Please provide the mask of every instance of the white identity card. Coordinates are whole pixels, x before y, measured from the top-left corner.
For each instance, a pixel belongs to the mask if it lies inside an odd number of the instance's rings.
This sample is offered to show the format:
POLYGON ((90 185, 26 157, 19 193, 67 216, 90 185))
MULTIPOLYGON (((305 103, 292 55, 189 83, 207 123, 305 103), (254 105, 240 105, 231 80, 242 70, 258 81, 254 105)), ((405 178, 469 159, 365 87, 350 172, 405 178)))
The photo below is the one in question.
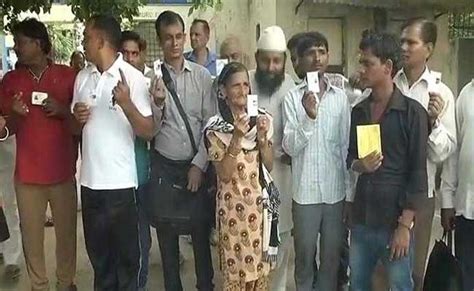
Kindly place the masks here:
POLYGON ((161 60, 157 60, 153 62, 155 63, 153 65, 154 71, 154 73, 157 79, 162 77, 162 73, 161 68, 162 63, 161 60))
POLYGON ((44 92, 40 92, 34 91, 32 92, 31 101, 32 105, 37 105, 42 106, 45 100, 48 98, 48 94, 44 92))
POLYGON ((308 91, 310 91, 316 94, 320 92, 319 81, 318 73, 317 71, 315 72, 308 72, 307 75, 308 91))
POLYGON ((428 84, 428 92, 430 92, 439 93, 440 89, 441 77, 442 76, 441 72, 431 71, 431 79, 429 83, 428 84))
POLYGON ((227 65, 229 61, 227 60, 229 59, 217 59, 216 62, 216 72, 217 76, 219 76, 223 69, 225 65, 227 65))
POLYGON ((250 117, 256 117, 258 114, 258 95, 250 94, 252 95, 247 95, 247 115, 250 117))

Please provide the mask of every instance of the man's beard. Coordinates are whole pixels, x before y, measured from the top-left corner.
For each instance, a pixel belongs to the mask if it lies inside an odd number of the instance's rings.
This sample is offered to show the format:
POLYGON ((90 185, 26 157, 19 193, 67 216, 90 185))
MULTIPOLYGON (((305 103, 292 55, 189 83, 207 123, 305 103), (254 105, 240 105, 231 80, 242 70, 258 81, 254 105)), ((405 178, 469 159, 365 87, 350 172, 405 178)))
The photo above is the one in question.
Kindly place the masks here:
POLYGON ((269 73, 262 71, 257 67, 255 75, 255 78, 258 86, 261 92, 265 94, 271 95, 277 91, 283 82, 285 78, 285 73, 284 68, 278 73, 269 73))

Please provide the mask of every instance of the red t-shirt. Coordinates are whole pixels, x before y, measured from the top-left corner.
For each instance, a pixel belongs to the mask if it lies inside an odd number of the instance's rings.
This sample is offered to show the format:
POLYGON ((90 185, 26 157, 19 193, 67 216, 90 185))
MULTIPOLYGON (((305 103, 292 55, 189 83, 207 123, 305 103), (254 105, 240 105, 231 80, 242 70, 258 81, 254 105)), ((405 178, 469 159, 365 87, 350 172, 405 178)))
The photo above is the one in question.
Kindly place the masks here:
POLYGON ((16 180, 21 183, 32 184, 49 185, 67 181, 74 177, 77 150, 69 124, 67 120, 47 117, 41 106, 31 104, 32 91, 47 93, 49 98, 54 98, 61 104, 69 108, 72 101, 75 76, 74 70, 64 65, 50 64, 41 77, 38 83, 27 68, 20 68, 7 73, 0 84, 0 109, 7 115, 11 114, 14 94, 22 92, 22 100, 28 106, 29 112, 26 117, 20 117, 17 126, 16 138, 17 144, 16 173, 16 180))

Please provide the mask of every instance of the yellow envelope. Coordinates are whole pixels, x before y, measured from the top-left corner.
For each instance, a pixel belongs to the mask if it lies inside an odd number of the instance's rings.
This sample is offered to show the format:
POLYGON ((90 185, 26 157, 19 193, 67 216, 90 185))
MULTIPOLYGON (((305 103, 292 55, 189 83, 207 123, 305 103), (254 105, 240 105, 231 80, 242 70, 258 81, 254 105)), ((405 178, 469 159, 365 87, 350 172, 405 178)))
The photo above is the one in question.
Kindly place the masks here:
POLYGON ((358 154, 359 159, 363 158, 374 151, 382 153, 381 141, 380 126, 379 124, 372 124, 370 125, 360 125, 356 127, 357 134, 357 138, 358 154))

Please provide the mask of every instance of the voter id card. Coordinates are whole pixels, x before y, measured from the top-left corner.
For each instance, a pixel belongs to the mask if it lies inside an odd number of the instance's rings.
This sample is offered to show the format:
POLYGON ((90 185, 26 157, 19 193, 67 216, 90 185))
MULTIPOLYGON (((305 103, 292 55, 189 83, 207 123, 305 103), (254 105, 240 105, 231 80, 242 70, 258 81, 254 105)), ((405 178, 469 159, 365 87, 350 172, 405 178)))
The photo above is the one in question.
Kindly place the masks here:
POLYGON ((33 91, 32 93, 31 100, 32 105, 37 105, 42 106, 44 102, 48 97, 48 94, 44 92, 33 91))
POLYGON ((162 73, 161 66, 162 64, 161 60, 158 60, 154 61, 153 67, 154 69, 154 73, 157 79, 160 78, 162 78, 162 73))
POLYGON ((250 117, 256 117, 258 114, 258 95, 250 94, 252 95, 247 95, 247 115, 250 117))
POLYGON ((216 62, 216 72, 217 76, 219 76, 225 66, 226 65, 227 65, 229 61, 227 60, 229 59, 217 59, 216 62))
POLYGON ((320 92, 319 81, 318 73, 317 71, 315 72, 309 72, 307 73, 307 77, 308 91, 310 91, 316 94, 320 92))
POLYGON ((440 90, 441 78, 442 75, 441 72, 431 71, 431 79, 428 83, 428 92, 432 92, 439 93, 440 90))

